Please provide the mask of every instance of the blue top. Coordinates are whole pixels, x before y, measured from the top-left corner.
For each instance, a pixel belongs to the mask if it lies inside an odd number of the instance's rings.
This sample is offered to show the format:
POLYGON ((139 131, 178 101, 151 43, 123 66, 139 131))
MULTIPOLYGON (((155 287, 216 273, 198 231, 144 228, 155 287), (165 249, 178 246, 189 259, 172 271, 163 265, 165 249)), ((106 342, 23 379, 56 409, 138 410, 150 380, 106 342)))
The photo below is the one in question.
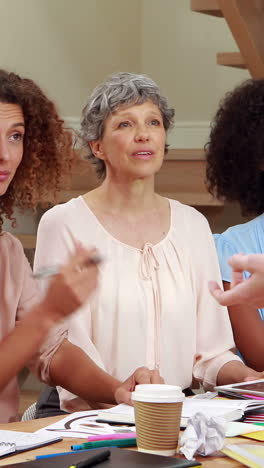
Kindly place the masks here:
MULTIPOLYGON (((229 228, 223 233, 214 235, 218 255, 222 278, 223 281, 231 282, 231 268, 228 263, 228 258, 233 255, 241 252, 246 254, 257 253, 264 253, 264 214, 261 214, 260 216, 246 223, 234 226, 229 228)), ((259 309, 262 320, 264 320, 264 309, 259 309)), ((250 276, 249 272, 244 272, 244 277, 247 278, 250 276)))

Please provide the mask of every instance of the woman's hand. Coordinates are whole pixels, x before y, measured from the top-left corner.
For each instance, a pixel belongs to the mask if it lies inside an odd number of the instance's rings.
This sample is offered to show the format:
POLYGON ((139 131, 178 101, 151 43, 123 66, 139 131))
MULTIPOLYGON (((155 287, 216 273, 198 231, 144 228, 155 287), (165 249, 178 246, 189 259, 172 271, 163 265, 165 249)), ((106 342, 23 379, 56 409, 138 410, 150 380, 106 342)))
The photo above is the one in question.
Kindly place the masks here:
POLYGON ((246 302, 259 308, 264 306, 264 254, 252 254, 248 255, 238 254, 231 257, 228 261, 232 269, 232 281, 230 290, 224 292, 217 283, 210 281, 209 284, 209 289, 211 293, 218 302, 223 305, 228 305, 241 304, 246 302), (251 273, 251 275, 248 279, 244 280, 243 275, 243 271, 247 271, 251 273))
POLYGON ((96 265, 92 262, 92 258, 95 254, 95 250, 87 250, 81 247, 78 247, 76 254, 72 256, 68 264, 60 269, 59 273, 55 275, 50 284, 45 298, 39 306, 42 311, 44 316, 54 322, 64 318, 80 307, 89 297, 95 289, 97 285, 98 271, 96 265))
POLYGON ((264 372, 259 372, 247 366, 243 362, 236 360, 232 360, 223 365, 220 369, 217 376, 217 385, 224 385, 242 382, 247 381, 263 379, 264 377, 264 372))
POLYGON ((250 368, 247 369, 249 369, 248 374, 243 380, 244 381, 251 381, 255 380, 264 379, 264 371, 260 372, 254 370, 250 368))
POLYGON ((141 384, 164 384, 164 379, 160 375, 159 370, 151 370, 146 367, 140 367, 123 383, 117 389, 115 393, 115 398, 117 403, 124 403, 132 405, 131 392, 134 391, 136 385, 141 384))

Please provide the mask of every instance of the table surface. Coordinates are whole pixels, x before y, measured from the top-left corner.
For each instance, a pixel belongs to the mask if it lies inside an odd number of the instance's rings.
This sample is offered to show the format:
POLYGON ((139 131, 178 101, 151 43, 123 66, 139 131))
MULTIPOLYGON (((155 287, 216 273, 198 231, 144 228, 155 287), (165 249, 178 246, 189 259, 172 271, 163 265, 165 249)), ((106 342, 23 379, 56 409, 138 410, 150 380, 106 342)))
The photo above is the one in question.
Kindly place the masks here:
MULTIPOLYGON (((0 460, 0 466, 11 465, 15 463, 34 460, 37 455, 65 452, 70 451, 72 443, 73 444, 86 442, 84 439, 66 438, 61 441, 47 446, 28 451, 12 456, 0 460)), ((20 422, 5 424, 0 424, 0 430, 12 430, 24 432, 32 432, 56 422, 63 418, 63 416, 56 416, 48 418, 37 419, 24 422, 20 422)), ((244 466, 220 453, 216 454, 218 456, 196 457, 202 464, 203 468, 215 468, 220 467, 226 468, 230 467, 237 468, 244 466)), ((254 443, 258 445, 262 443, 241 437, 238 437, 225 439, 231 444, 234 443, 254 443)))

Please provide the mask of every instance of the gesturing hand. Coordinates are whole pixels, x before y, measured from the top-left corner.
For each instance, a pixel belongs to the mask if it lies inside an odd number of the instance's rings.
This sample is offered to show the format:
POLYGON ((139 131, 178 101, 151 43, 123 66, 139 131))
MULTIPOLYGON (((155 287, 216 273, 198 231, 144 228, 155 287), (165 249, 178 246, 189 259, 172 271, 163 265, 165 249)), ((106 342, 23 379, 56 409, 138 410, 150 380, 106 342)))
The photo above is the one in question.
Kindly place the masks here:
POLYGON ((230 290, 223 292, 216 282, 209 282, 209 289, 214 298, 222 305, 231 305, 243 303, 245 301, 259 308, 264 306, 264 254, 252 254, 248 255, 238 254, 229 259, 229 263, 232 268, 232 280, 230 290), (243 279, 243 271, 247 271, 251 273, 251 276, 247 279, 243 279))

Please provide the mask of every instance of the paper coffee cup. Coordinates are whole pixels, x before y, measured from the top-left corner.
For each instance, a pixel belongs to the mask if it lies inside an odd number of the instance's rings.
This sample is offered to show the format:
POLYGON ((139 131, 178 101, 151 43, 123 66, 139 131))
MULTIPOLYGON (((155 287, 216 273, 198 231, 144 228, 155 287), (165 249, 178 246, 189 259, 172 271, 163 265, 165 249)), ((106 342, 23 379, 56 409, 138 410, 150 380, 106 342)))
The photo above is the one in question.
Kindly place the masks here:
POLYGON ((148 384, 150 385, 137 385, 132 395, 132 399, 134 403, 138 450, 143 452, 162 455, 173 456, 176 452, 179 436, 182 407, 182 403, 185 397, 180 387, 176 386, 168 385, 148 384))

